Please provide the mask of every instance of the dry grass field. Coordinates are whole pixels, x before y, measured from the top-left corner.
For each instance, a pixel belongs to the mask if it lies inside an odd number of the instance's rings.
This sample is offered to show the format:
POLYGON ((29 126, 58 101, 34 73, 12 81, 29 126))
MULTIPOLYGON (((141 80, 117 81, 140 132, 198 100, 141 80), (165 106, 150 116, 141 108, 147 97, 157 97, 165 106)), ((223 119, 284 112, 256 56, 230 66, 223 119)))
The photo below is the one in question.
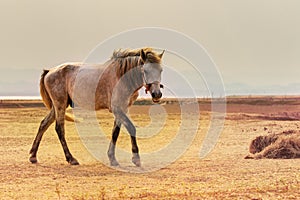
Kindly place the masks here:
MULTIPOLYGON (((53 125, 48 130, 43 137, 38 154, 39 164, 32 164, 28 161, 30 148, 37 131, 40 122, 48 111, 38 102, 30 103, 17 101, 0 103, 0 152, 1 156, 0 173, 0 199, 254 199, 300 199, 300 159, 275 159, 247 160, 243 158, 249 153, 248 147, 251 141, 257 136, 291 130, 300 130, 299 116, 300 108, 300 98, 294 98, 289 99, 262 97, 257 99, 235 98, 228 99, 227 114, 224 127, 216 146, 210 154, 202 159, 198 157, 201 144, 209 126, 211 113, 209 103, 200 103, 200 113, 199 126, 196 137, 183 156, 171 164, 157 171, 146 173, 127 173, 108 167, 92 157, 82 143, 78 135, 75 124, 70 122, 66 122, 66 136, 71 152, 81 165, 77 166, 70 166, 66 161, 53 125)), ((178 105, 174 104, 162 105, 168 112, 165 126, 158 135, 149 139, 138 139, 139 148, 141 152, 151 151, 164 145, 172 139, 180 122, 180 114, 178 105)), ((138 127, 149 123, 149 105, 134 105, 130 111, 130 116, 138 127)), ((99 111, 97 115, 102 128, 109 138, 113 122, 113 116, 106 111, 99 111)), ((130 140, 128 134, 122 131, 117 146, 126 150, 130 150, 130 140)), ((134 164, 125 164, 125 167, 135 168, 134 164)), ((141 159, 143 165, 143 157, 141 159)))

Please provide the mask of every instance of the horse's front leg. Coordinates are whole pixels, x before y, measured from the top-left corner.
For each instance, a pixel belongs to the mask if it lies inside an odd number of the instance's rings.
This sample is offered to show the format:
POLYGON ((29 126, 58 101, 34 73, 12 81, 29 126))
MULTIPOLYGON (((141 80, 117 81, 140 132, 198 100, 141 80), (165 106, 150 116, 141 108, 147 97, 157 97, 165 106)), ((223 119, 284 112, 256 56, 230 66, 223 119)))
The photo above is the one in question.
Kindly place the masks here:
POLYGON ((132 161, 136 166, 140 167, 141 165, 139 153, 139 149, 137 145, 136 138, 136 129, 132 122, 131 122, 127 116, 126 115, 127 119, 124 123, 124 125, 129 133, 131 137, 132 150, 133 158, 132 156, 132 161))
POLYGON ((114 126, 112 132, 112 140, 111 140, 107 154, 109 158, 110 162, 110 165, 113 166, 118 166, 119 164, 116 159, 115 156, 115 148, 116 144, 119 134, 121 126, 121 124, 118 124, 115 119, 114 124, 114 126))
POLYGON ((114 115, 115 113, 116 118, 122 123, 129 133, 131 137, 132 150, 133 158, 132 156, 132 161, 136 166, 140 167, 141 165, 141 163, 139 153, 139 149, 136 140, 136 129, 132 122, 131 121, 123 111, 119 110, 115 110, 114 115))
POLYGON ((140 157, 139 154, 139 150, 137 145, 135 133, 136 132, 135 130, 134 135, 131 133, 130 132, 131 138, 132 150, 133 158, 132 156, 132 161, 136 166, 140 167, 141 165, 140 157))

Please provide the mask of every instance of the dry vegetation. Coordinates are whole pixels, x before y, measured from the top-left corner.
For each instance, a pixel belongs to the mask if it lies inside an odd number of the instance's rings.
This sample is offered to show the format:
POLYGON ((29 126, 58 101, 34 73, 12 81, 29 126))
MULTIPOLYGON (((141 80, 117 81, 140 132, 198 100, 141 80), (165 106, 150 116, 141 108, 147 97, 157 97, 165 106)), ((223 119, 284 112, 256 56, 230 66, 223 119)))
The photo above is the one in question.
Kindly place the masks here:
MULTIPOLYGON (((280 117, 296 117, 300 109, 299 100, 281 102, 263 98, 261 102, 243 102, 243 99, 231 98, 228 103, 228 112, 223 131, 215 148, 204 160, 198 157, 200 146, 208 128, 210 120, 209 102, 200 103, 201 117, 199 121, 200 125, 197 135, 192 144, 182 157, 172 164, 154 172, 137 174, 125 173, 108 167, 93 158, 82 144, 73 123, 66 123, 67 139, 71 151, 82 165, 76 166, 70 166, 65 162, 63 152, 53 126, 46 132, 42 141, 38 155, 39 164, 32 164, 28 162, 30 148, 40 122, 48 110, 42 107, 23 104, 17 108, 10 108, 4 105, 0 110, 0 148, 1 154, 0 177, 0 199, 178 199, 300 199, 300 159, 277 159, 247 160, 243 157, 248 154, 250 141, 260 135, 278 133, 288 130, 300 130, 298 120, 281 119, 280 117)), ((180 124, 180 115, 178 106, 171 104, 163 105, 169 112, 166 125, 159 134, 152 138, 150 142, 145 139, 138 140, 141 152, 151 151, 168 141, 176 129, 176 125, 180 124)), ((138 126, 143 126, 149 122, 148 112, 149 106, 135 105, 130 112, 130 116, 138 126)), ((108 136, 111 131, 112 123, 112 116, 105 111, 100 111, 98 115, 101 126, 108 136)), ((118 142, 119 147, 129 149, 130 142, 127 133, 122 132, 118 142)), ((128 163, 129 167, 135 167, 128 163)))
POLYGON ((260 159, 264 158, 279 159, 285 159, 300 158, 300 134, 299 130, 295 131, 296 130, 291 130, 287 131, 283 131, 282 133, 274 134, 275 133, 256 137, 251 143, 249 149, 249 150, 251 154, 246 156, 245 158, 248 159, 260 159))

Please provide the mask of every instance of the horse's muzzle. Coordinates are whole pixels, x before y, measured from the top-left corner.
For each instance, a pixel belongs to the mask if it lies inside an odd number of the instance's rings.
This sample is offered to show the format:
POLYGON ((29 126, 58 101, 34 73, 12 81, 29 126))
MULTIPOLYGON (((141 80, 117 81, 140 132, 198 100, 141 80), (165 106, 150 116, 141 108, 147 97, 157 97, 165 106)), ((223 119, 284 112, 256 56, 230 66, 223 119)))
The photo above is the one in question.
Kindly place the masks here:
POLYGON ((162 97, 162 94, 160 90, 158 91, 156 91, 151 93, 152 99, 152 100, 154 103, 158 103, 159 102, 161 97, 162 97))
POLYGON ((163 85, 156 82, 155 83, 149 84, 146 85, 146 94, 149 91, 152 97, 152 101, 155 103, 158 103, 160 100, 162 96, 162 94, 160 90, 160 88, 164 88, 164 86, 163 85))

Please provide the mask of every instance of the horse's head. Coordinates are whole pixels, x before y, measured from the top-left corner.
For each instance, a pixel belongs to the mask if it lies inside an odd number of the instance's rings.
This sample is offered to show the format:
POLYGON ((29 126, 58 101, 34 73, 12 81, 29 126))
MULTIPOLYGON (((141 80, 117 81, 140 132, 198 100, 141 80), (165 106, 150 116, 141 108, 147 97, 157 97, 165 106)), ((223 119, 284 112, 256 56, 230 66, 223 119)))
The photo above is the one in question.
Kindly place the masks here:
POLYGON ((161 74, 162 70, 161 63, 161 59, 164 53, 164 50, 162 53, 158 54, 152 51, 144 51, 144 49, 141 49, 140 55, 143 62, 144 63, 142 67, 144 85, 146 89, 146 93, 149 91, 152 97, 152 101, 156 103, 158 103, 159 102, 162 95, 160 88, 163 88, 163 85, 159 82, 161 82, 161 74))

